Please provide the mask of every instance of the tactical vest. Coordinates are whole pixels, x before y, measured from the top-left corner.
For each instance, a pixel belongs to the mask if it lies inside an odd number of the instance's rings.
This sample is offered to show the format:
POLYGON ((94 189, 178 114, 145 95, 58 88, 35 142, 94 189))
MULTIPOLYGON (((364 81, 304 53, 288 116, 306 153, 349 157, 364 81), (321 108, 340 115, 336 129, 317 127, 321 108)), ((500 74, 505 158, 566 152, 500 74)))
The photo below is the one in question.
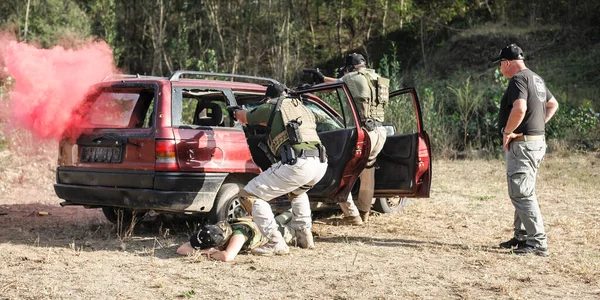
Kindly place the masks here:
POLYGON ((357 102, 358 109, 362 119, 361 121, 365 121, 367 119, 373 119, 380 122, 384 122, 385 108, 389 101, 389 79, 380 76, 373 71, 368 69, 360 69, 362 70, 357 70, 354 76, 361 75, 365 77, 367 82, 367 86, 362 86, 360 82, 349 77, 350 80, 345 81, 351 92, 353 97, 357 102), (366 92, 368 88, 368 93, 366 92))
POLYGON ((285 128, 290 121, 298 121, 300 124, 298 128, 301 141, 303 142, 321 142, 316 130, 316 122, 315 117, 311 110, 302 104, 301 100, 294 98, 286 98, 281 101, 280 111, 284 126, 283 132, 279 133, 274 137, 269 136, 268 145, 273 154, 277 155, 277 152, 281 145, 291 140, 290 139, 288 133, 285 128))
POLYGON ((250 217, 240 217, 242 218, 232 219, 229 222, 229 223, 234 231, 237 226, 246 226, 250 228, 251 237, 249 237, 247 244, 243 249, 248 251, 261 246, 267 243, 268 239, 262 234, 257 224, 253 222, 250 217))

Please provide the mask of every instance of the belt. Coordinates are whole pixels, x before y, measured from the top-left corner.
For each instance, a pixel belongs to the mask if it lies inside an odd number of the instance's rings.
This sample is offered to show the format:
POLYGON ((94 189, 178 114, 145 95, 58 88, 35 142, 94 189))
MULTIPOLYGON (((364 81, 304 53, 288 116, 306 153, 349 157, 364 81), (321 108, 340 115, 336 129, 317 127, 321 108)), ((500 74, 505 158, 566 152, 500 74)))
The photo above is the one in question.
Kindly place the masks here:
POLYGON ((545 136, 543 135, 520 135, 522 136, 518 136, 512 139, 514 141, 534 141, 545 140, 545 136))
POLYGON ((298 158, 317 157, 319 157, 319 150, 317 149, 302 149, 298 151, 296 151, 296 153, 298 158))

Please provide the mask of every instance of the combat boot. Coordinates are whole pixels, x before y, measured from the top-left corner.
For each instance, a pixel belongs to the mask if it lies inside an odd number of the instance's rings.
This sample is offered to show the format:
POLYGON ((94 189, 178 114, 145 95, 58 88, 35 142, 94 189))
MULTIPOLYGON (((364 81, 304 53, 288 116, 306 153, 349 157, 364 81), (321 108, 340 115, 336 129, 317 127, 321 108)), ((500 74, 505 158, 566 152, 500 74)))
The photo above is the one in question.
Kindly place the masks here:
POLYGON ((251 250, 251 253, 255 255, 265 256, 280 255, 285 255, 289 254, 289 248, 286 243, 279 230, 274 230, 269 236, 269 241, 264 245, 260 247, 255 248, 251 250))
POLYGON ((360 218, 361 218, 363 223, 368 223, 370 213, 368 210, 367 212, 359 211, 360 218))
POLYGON ((312 233, 310 228, 305 228, 301 229, 297 229, 296 232, 296 239, 298 247, 305 249, 314 249, 315 247, 312 233))

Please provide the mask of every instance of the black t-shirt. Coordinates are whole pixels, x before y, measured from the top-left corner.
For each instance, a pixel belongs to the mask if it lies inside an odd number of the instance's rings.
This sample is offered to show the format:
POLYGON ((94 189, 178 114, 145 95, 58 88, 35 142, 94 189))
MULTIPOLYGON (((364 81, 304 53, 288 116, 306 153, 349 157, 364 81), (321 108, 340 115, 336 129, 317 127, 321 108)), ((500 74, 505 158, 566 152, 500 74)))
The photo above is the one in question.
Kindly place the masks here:
POLYGON ((513 131, 516 133, 522 133, 525 135, 545 135, 545 126, 546 102, 554 97, 546 86, 542 78, 538 75, 529 69, 523 69, 512 77, 504 94, 501 101, 499 115, 499 129, 505 128, 507 122, 515 100, 520 99, 525 99, 527 103, 527 109, 523 120, 519 126, 513 131))

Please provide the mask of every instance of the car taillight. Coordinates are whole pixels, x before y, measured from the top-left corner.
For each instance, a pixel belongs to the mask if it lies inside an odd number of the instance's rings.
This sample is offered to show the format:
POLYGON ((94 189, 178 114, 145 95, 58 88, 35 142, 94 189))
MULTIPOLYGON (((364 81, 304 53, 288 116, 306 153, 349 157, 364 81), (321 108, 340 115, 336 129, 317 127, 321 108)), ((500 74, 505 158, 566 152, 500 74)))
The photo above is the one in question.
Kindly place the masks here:
POLYGON ((174 171, 179 170, 179 166, 177 162, 176 153, 176 144, 174 140, 157 140, 155 148, 156 152, 155 168, 156 171, 174 171))

